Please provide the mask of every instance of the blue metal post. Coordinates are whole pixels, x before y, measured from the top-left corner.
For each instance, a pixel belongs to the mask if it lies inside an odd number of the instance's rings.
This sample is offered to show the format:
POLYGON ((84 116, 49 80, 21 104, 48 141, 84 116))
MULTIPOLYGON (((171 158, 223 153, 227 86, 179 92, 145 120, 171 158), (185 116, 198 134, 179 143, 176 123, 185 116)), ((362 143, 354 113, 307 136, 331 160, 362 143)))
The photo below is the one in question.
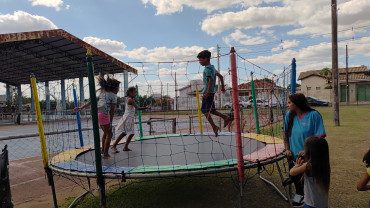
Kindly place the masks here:
POLYGON ((49 85, 49 81, 46 81, 45 84, 45 96, 46 100, 45 98, 46 106, 46 112, 49 113, 51 108, 50 107, 50 94, 49 85))
MULTIPOLYGON (((80 146, 82 147, 84 146, 83 142, 83 138, 81 124, 80 112, 76 112, 76 113, 78 128, 80 142, 80 146)), ((72 83, 73 89, 74 103, 74 107, 78 107, 79 106, 78 103, 77 97, 76 90, 74 86, 74 83, 72 83)))
POLYGON ((6 100, 7 102, 11 102, 11 99, 10 86, 9 84, 6 84, 6 100))
POLYGON ((19 84, 17 88, 18 88, 18 110, 20 114, 22 111, 22 95, 21 84, 19 84))
POLYGON ((66 109, 66 103, 65 88, 65 81, 63 78, 61 81, 61 92, 62 108, 64 112, 66 109))
POLYGON ((295 58, 293 58, 292 63, 291 81, 291 94, 297 93, 296 92, 296 62, 295 58))
POLYGON ((35 110, 34 100, 33 95, 32 87, 30 86, 31 101, 31 112, 34 112, 35 110))

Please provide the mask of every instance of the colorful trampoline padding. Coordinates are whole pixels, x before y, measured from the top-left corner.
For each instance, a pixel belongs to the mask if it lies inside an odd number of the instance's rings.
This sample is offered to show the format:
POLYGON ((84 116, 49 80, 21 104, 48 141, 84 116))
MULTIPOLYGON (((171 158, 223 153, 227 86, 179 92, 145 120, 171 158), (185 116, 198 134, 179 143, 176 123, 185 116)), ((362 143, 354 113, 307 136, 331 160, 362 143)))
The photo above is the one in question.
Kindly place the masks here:
POLYGON ((283 153, 284 149, 285 149, 284 144, 267 144, 265 147, 257 151, 253 152, 250 154, 244 156, 243 158, 244 160, 253 162, 264 161, 275 157, 283 153))
POLYGON ((265 143, 268 144, 283 144, 283 140, 279 138, 270 136, 268 135, 259 134, 253 133, 245 133, 241 135, 244 137, 254 139, 265 143))
POLYGON ((76 149, 71 149, 63 152, 53 157, 51 161, 49 162, 52 164, 61 163, 59 162, 64 162, 75 161, 76 157, 80 154, 84 152, 90 150, 87 148, 80 148, 76 149))
POLYGON ((224 160, 214 161, 210 162, 198 163, 183 165, 172 165, 152 166, 139 166, 129 171, 129 173, 141 173, 158 172, 179 171, 184 170, 182 171, 189 170, 197 170, 202 169, 213 168, 229 166, 233 166, 237 164, 237 159, 227 159, 229 160, 224 160))
POLYGON ((183 133, 179 134, 168 134, 154 135, 150 135, 141 137, 137 137, 133 139, 136 141, 151 139, 161 138, 172 137, 183 136, 187 136, 190 134, 186 133, 183 133))
MULTIPOLYGON (((123 158, 129 162, 120 165, 115 163, 115 161, 111 162, 103 161, 103 173, 111 173, 120 174, 124 171, 126 173, 144 173, 200 170, 212 168, 218 168, 234 166, 238 163, 234 153, 230 152, 223 152, 224 150, 229 151, 234 151, 235 145, 227 142, 234 142, 235 140, 232 133, 222 132, 218 138, 207 138, 213 135, 205 133, 201 134, 172 134, 145 136, 141 138, 136 138, 138 143, 133 142, 129 145, 144 145, 147 149, 150 144, 160 142, 156 140, 162 140, 162 149, 156 146, 154 149, 158 148, 158 151, 166 151, 170 144, 164 144, 169 139, 174 142, 177 140, 181 140, 181 142, 190 142, 187 144, 180 143, 176 144, 171 144, 174 149, 176 145, 181 146, 177 148, 197 148, 199 149, 187 150, 190 154, 198 154, 198 163, 197 160, 187 161, 187 164, 181 164, 181 154, 180 157, 180 161, 176 162, 172 161, 172 164, 160 163, 151 165, 146 162, 140 163, 135 163, 133 159, 137 157, 141 160, 148 160, 148 155, 142 154, 146 151, 136 148, 139 156, 134 156, 123 158), (220 152, 199 152, 195 153, 191 151, 199 151, 200 145, 194 143, 193 140, 202 143, 203 147, 212 147, 212 151, 218 148, 221 153, 226 155, 218 157, 217 156, 220 152), (199 157, 202 154, 211 154, 214 161, 200 160, 199 157)), ((85 154, 92 149, 80 148, 82 149, 71 149, 61 153, 52 158, 50 164, 55 167, 60 168, 64 170, 91 173, 95 172, 95 159, 85 154), (76 157, 83 158, 82 161, 77 160, 76 157)), ((281 154, 284 149, 284 145, 280 144, 267 144, 263 147, 260 140, 252 138, 251 142, 252 142, 256 151, 244 156, 245 163, 267 160, 281 154)), ((252 137, 259 138, 264 138, 257 135, 252 135, 252 137)), ((278 138, 269 138, 269 141, 275 140, 278 138)), ((129 152, 126 154, 134 154, 134 152, 129 152)), ((252 134, 244 134, 244 136, 250 135, 252 134)), ((175 155, 180 153, 173 152, 175 155)))

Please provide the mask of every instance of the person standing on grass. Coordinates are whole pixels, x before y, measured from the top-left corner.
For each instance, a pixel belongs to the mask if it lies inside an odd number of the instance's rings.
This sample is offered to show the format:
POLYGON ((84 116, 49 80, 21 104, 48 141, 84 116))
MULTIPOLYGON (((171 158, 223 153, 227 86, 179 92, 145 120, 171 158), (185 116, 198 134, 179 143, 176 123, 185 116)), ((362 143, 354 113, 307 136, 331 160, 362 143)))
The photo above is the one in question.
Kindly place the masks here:
MULTIPOLYGON (((370 179, 370 148, 365 154, 363 158, 363 161, 366 165, 366 171, 362 178, 360 180, 357 185, 357 190, 360 191, 366 191, 370 190, 370 183, 369 185, 370 179)), ((370 206, 370 200, 369 202, 369 208, 370 206)))
MULTIPOLYGON (((107 159, 111 157, 108 152, 112 136, 113 136, 112 129, 112 124, 115 108, 117 101, 117 95, 119 88, 120 83, 117 79, 111 78, 108 74, 105 80, 103 75, 98 75, 98 83, 101 88, 99 89, 100 93, 98 97, 98 101, 97 105, 98 109, 98 121, 100 126, 103 131, 102 140, 102 149, 103 159, 107 159)), ((73 111, 76 112, 87 107, 87 106, 91 105, 91 101, 82 106, 74 108, 73 111)))
POLYGON ((127 89, 126 96, 127 98, 126 103, 126 107, 124 115, 121 118, 117 126, 116 127, 116 131, 123 131, 117 138, 111 148, 115 153, 118 153, 117 146, 121 139, 127 135, 128 135, 128 137, 123 148, 123 151, 130 151, 132 150, 128 148, 128 146, 134 135, 134 130, 135 114, 136 110, 141 110, 150 109, 150 106, 142 107, 138 107, 135 101, 135 99, 137 95, 137 90, 135 87, 131 87, 127 89))
POLYGON ((294 167, 290 171, 290 175, 295 176, 299 176, 304 175, 302 179, 304 178, 304 208, 328 208, 328 197, 330 182, 330 172, 329 151, 328 144, 326 139, 315 136, 311 136, 306 139, 304 144, 305 148, 304 155, 304 159, 298 157, 294 163, 294 167))
MULTIPOLYGON (((304 157, 304 145, 306 138, 312 136, 325 137, 326 134, 322 118, 319 112, 310 107, 306 98, 302 93, 296 93, 289 96, 288 101, 288 112, 285 117, 283 126, 284 134, 285 153, 288 159, 289 163, 289 169, 293 168, 294 164, 293 162, 299 157, 304 157)), ((296 196, 294 197, 293 204, 294 207, 299 207, 303 206, 304 184, 301 179, 303 175, 299 175, 293 176, 291 178, 295 185, 296 191, 296 196)))
POLYGON ((230 121, 229 117, 217 111, 216 111, 214 103, 214 96, 216 92, 215 89, 216 79, 216 75, 220 79, 221 83, 221 89, 222 93, 225 93, 225 89, 223 77, 220 73, 218 73, 214 66, 210 64, 211 52, 207 50, 204 50, 199 53, 197 57, 199 61, 200 65, 204 66, 203 77, 203 82, 204 84, 202 102, 201 111, 206 117, 212 127, 213 130, 216 137, 218 136, 219 127, 215 125, 215 124, 211 116, 211 114, 221 117, 224 121, 224 127, 226 127, 230 121))

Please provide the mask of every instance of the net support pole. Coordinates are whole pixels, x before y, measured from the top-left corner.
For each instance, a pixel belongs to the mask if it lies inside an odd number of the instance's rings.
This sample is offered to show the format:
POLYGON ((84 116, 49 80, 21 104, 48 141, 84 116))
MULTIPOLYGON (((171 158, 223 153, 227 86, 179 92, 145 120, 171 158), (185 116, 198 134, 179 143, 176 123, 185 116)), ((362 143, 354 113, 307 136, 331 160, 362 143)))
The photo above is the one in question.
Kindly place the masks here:
MULTIPOLYGON (((78 128, 80 144, 80 147, 83 147, 84 146, 83 139, 81 124, 80 112, 76 112, 76 116, 78 128)), ((74 107, 78 107, 79 106, 78 104, 77 95, 75 87, 75 85, 76 84, 72 83, 73 89, 74 105, 74 107)))
POLYGON ((255 119, 256 127, 258 135, 259 134, 261 133, 260 130, 259 123, 259 119, 257 109, 256 95, 255 91, 255 87, 253 77, 253 71, 251 74, 251 86, 252 96, 253 104, 253 108, 255 119))
MULTIPOLYGON (((138 116, 139 124, 140 138, 144 137, 143 136, 142 121, 141 114, 141 110, 138 110, 138 116)), ((137 85, 136 86, 137 94, 136 98, 139 99, 139 89, 137 85)), ((140 103, 138 103, 139 108, 140 107, 140 103)))
POLYGON ((197 82, 195 82, 196 87, 196 91, 197 105, 198 118, 199 120, 200 133, 203 133, 202 122, 201 113, 200 102, 199 91, 197 87, 197 82))
POLYGON ((93 128, 94 141, 95 151, 95 160, 96 170, 97 184, 99 188, 100 199, 100 203, 102 207, 106 207, 105 184, 102 172, 102 162, 100 146, 100 139, 98 119, 97 101, 96 94, 94 74, 94 70, 93 59, 92 54, 90 50, 87 50, 86 58, 89 88, 91 107, 91 112, 93 128))
POLYGON ((241 137, 240 114, 239 100, 238 87, 238 78, 236 64, 236 58, 235 51, 234 47, 232 47, 230 53, 231 74, 232 82, 232 95, 233 103, 234 115, 235 123, 234 121, 235 129, 236 148, 237 158, 237 163, 238 177, 240 188, 240 204, 242 201, 243 192, 244 172, 244 165, 243 154, 241 137))
POLYGON ((30 77, 32 93, 35 106, 37 121, 38 128, 40 140, 43 163, 43 164, 48 180, 49 185, 51 186, 53 198, 54 206, 56 208, 58 208, 57 200, 56 195, 54 182, 52 172, 48 165, 48 158, 46 146, 45 137, 43 126, 42 118, 39 99, 38 100, 38 95, 36 83, 36 79, 33 73, 32 75, 31 73, 30 77))
POLYGON ((294 57, 292 60, 292 64, 291 69, 292 67, 291 78, 291 94, 292 94, 296 93, 296 61, 294 57))

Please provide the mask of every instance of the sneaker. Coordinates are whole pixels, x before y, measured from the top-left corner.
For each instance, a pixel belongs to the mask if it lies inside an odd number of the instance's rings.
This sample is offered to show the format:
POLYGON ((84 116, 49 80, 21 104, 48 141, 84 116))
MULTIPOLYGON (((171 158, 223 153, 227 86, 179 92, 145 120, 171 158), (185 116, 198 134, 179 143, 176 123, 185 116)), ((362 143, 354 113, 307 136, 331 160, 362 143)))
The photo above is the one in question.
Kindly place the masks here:
POLYGON ((293 199, 292 206, 295 208, 303 208, 304 206, 304 199, 303 201, 304 197, 303 196, 296 194, 293 199))
POLYGON ((292 202, 292 204, 293 208, 303 208, 304 206, 304 202, 292 202))

